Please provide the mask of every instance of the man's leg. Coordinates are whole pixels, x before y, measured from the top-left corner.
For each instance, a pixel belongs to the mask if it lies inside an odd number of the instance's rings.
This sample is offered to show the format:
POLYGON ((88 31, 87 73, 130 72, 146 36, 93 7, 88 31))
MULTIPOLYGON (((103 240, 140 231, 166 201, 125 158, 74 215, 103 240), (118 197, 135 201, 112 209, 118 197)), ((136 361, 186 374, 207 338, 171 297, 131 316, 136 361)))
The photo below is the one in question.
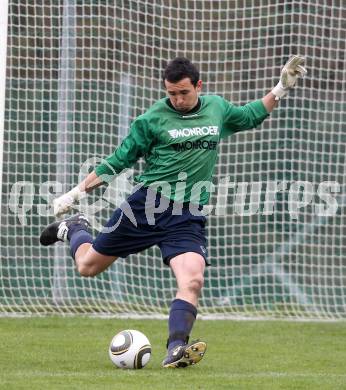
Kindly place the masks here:
POLYGON ((82 276, 94 276, 105 270, 108 266, 114 262, 117 258, 116 256, 110 256, 104 255, 94 250, 92 246, 93 239, 88 230, 89 226, 90 226, 88 220, 82 215, 77 215, 59 222, 52 223, 45 228, 41 234, 40 239, 41 244, 46 246, 51 245, 58 241, 69 242, 72 256, 75 260, 77 269, 82 276))
POLYGON ((184 300, 197 307, 198 300, 204 281, 205 260, 200 254, 193 252, 187 252, 170 259, 170 266, 176 278, 178 289, 176 295, 176 299, 184 300))
POLYGON ((83 276, 87 277, 94 276, 102 272, 112 264, 118 257, 113 256, 109 256, 101 254, 93 249, 92 244, 86 243, 79 246, 75 254, 75 260, 77 269, 79 273, 83 276))
POLYGON ((170 260, 170 266, 174 273, 177 281, 178 289, 176 295, 176 299, 172 301, 169 319, 169 336, 167 345, 168 349, 168 354, 166 358, 163 362, 163 367, 185 367, 188 365, 197 363, 203 356, 206 349, 206 343, 199 341, 187 345, 188 339, 197 315, 197 304, 199 295, 203 285, 203 277, 205 266, 205 260, 200 254, 193 252, 188 252, 177 256, 170 260))

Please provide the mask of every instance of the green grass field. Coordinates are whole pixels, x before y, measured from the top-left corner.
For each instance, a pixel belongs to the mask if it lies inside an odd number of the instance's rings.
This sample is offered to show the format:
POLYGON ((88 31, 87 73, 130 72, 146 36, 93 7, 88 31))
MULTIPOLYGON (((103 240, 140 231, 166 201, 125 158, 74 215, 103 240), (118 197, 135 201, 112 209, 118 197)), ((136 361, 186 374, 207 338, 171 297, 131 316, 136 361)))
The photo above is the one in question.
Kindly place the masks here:
POLYGON ((196 366, 178 370, 161 368, 160 363, 165 353, 166 321, 99 319, 78 317, 74 318, 49 317, 51 318, 0 318, 0 389, 7 389, 142 389, 291 389, 346 389, 346 323, 304 323, 261 321, 198 321, 194 329, 194 337, 202 336, 208 343, 208 349, 204 359, 196 366), (118 331, 131 328, 141 330, 150 338, 153 349, 152 359, 143 370, 122 370, 114 367, 108 357, 108 345, 113 335, 118 331))

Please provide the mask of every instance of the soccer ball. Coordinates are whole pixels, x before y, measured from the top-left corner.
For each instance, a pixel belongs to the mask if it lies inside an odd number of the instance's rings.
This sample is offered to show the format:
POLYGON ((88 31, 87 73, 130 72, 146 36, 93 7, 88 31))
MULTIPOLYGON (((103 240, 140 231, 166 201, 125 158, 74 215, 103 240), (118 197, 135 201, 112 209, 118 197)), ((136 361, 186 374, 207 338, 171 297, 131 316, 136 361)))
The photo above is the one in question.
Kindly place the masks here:
POLYGON ((139 331, 135 330, 123 330, 114 336, 109 347, 109 356, 112 362, 119 368, 132 369, 139 369, 144 367, 149 362, 151 355, 151 345, 147 337, 139 331))

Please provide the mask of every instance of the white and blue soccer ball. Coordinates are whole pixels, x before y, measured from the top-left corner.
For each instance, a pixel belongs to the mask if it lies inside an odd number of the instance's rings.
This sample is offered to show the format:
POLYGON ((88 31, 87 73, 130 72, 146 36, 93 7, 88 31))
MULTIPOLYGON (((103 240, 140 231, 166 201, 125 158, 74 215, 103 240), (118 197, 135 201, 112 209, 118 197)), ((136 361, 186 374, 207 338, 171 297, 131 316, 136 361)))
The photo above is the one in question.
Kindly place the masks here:
POLYGON ((149 362, 151 355, 151 345, 147 337, 142 332, 135 330, 123 330, 114 336, 109 347, 109 356, 111 360, 117 367, 127 369, 139 369, 144 367, 149 362))

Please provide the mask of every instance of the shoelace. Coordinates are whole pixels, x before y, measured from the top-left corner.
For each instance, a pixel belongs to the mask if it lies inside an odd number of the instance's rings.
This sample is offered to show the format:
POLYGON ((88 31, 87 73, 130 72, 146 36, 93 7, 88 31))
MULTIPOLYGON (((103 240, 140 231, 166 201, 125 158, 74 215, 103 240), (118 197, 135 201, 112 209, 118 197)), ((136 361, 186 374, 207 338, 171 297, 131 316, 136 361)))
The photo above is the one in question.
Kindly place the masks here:
POLYGON ((57 237, 59 240, 66 241, 67 239, 67 234, 69 229, 68 228, 66 224, 66 222, 62 222, 59 226, 58 228, 57 237))

